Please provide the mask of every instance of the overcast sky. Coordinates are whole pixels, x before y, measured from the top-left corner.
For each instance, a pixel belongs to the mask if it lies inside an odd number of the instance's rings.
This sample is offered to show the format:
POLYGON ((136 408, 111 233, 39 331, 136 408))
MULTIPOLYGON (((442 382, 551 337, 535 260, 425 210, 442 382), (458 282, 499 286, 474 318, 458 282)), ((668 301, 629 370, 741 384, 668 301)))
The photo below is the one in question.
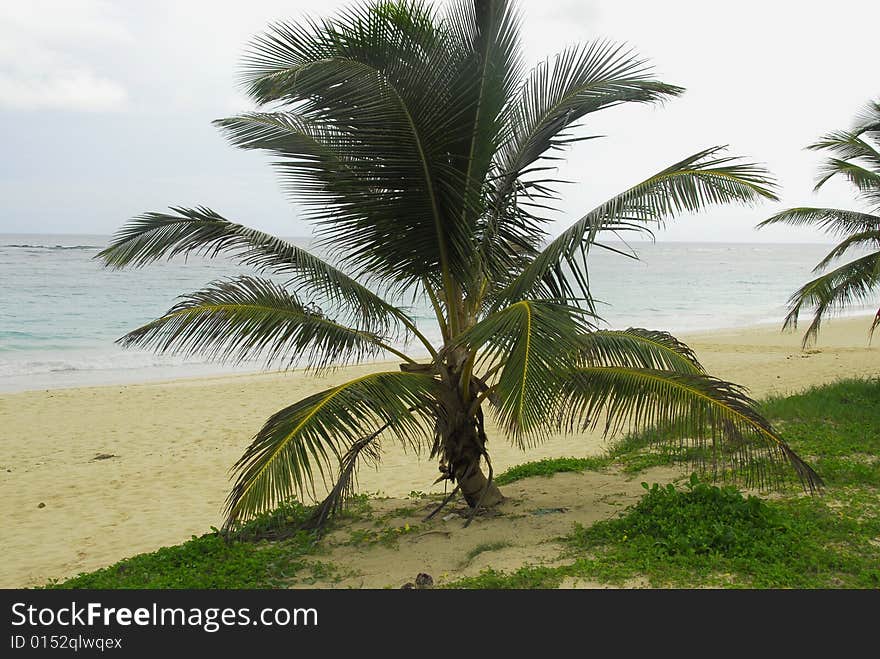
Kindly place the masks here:
MULTIPOLYGON (((217 0, 27 0, 0 0, 0 232, 110 234, 133 215, 174 205, 207 205, 229 218, 283 236, 310 235, 310 227, 298 219, 297 206, 285 198, 265 155, 233 149, 210 124, 211 120, 252 108, 237 87, 237 70, 246 43, 272 21, 310 14, 326 15, 345 3, 337 0, 251 0, 246 3, 217 0)), ((663 0, 522 0, 524 55, 530 65, 572 43, 604 38, 626 43, 652 61, 661 80, 686 87, 686 95, 657 107, 615 108, 590 117, 588 128, 608 137, 576 145, 559 175, 577 182, 568 187, 556 232, 608 197, 677 160, 711 145, 730 144, 730 152, 766 164, 781 183, 781 203, 765 203, 756 208, 726 207, 671 221, 658 240, 763 242, 826 241, 819 233, 783 227, 756 232, 753 225, 784 207, 802 205, 858 208, 845 184, 830 184, 817 194, 811 192, 819 156, 802 148, 827 130, 847 128, 867 100, 880 97, 880 77, 877 66, 880 3, 875 0, 837 0, 830 2, 663 0)))

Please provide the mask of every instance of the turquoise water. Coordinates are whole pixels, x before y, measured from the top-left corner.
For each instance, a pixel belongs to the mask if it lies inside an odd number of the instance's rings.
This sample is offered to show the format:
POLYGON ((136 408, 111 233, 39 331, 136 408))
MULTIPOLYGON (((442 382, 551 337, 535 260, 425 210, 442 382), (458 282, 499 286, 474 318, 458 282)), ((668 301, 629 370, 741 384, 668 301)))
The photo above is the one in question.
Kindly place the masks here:
MULTIPOLYGON (((199 358, 187 359, 119 348, 113 341, 128 331, 159 316, 174 304, 177 295, 195 290, 212 280, 247 271, 226 261, 195 258, 156 263, 139 270, 106 270, 92 257, 108 242, 109 236, 0 234, 0 391, 142 381, 174 377, 260 370, 259 361, 235 366, 213 364, 199 358)), ((831 245, 789 244, 638 243, 639 262, 599 250, 590 256, 592 294, 603 302, 598 309, 609 327, 637 326, 683 332, 781 322, 789 294, 810 277, 812 267, 827 252, 831 245)), ((418 322, 433 339, 438 335, 426 310, 415 310, 418 322)), ((853 308, 850 313, 872 313, 876 308, 853 308)), ((293 238, 292 242, 308 248, 308 240, 293 238)))

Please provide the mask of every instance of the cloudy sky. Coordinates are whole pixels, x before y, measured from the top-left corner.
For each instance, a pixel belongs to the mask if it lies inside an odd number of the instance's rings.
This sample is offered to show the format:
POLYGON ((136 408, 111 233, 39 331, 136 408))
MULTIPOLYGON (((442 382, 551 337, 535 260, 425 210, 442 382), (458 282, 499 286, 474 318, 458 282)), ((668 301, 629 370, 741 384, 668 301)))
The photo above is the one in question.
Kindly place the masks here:
MULTIPOLYGON (((233 150, 210 124, 211 120, 252 108, 237 87, 237 70, 246 42, 273 20, 328 14, 344 3, 337 0, 254 0, 244 3, 221 0, 33 0, 0 2, 0 232, 110 234, 132 215, 173 205, 206 205, 237 221, 284 236, 308 236, 310 227, 298 219, 297 206, 285 198, 264 155, 233 150)), ((524 16, 523 47, 527 63, 534 63, 571 43, 603 38, 626 43, 652 61, 660 79, 686 87, 687 94, 660 107, 615 108, 591 117, 589 130, 608 137, 576 145, 559 175, 577 182, 568 187, 557 231, 606 198, 675 161, 710 145, 729 144, 731 152, 767 164, 781 185, 782 202, 751 208, 728 207, 673 220, 657 239, 683 241, 824 241, 820 233, 783 227, 756 232, 753 225, 778 210, 795 204, 857 208, 847 185, 828 185, 818 194, 811 192, 819 156, 802 148, 827 130, 846 128, 867 100, 880 97, 876 31, 880 21, 880 1, 840 0, 824 3, 752 0, 724 4, 702 0, 520 0, 524 16)))

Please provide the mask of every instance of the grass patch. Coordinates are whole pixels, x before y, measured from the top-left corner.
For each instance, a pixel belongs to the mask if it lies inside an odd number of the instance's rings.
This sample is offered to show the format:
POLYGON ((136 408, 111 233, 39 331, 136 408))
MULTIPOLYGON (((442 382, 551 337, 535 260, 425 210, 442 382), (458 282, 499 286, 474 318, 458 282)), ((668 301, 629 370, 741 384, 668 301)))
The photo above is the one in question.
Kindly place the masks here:
POLYGON ((489 568, 480 572, 480 574, 473 577, 468 577, 440 586, 447 589, 539 589, 558 588, 566 575, 564 569, 542 566, 525 566, 514 572, 507 573, 489 568))
MULTIPOLYGON (((772 396, 759 403, 759 410, 781 433, 786 442, 811 464, 829 485, 866 485, 880 487, 880 379, 847 379, 828 385, 814 387, 794 396, 772 396)), ((699 462, 700 448, 664 444, 664 431, 652 429, 622 437, 610 449, 606 459, 621 466, 624 473, 634 474, 654 466, 665 466, 699 462)))
POLYGON ((769 502, 754 496, 746 496, 731 487, 715 487, 692 478, 684 490, 653 485, 640 501, 619 518, 594 524, 590 528, 577 527, 567 539, 572 555, 584 557, 572 572, 616 583, 642 576, 655 586, 688 587, 694 585, 766 588, 880 588, 880 551, 868 541, 877 531, 876 520, 865 523, 843 518, 822 501, 806 498, 769 502))
POLYGON ((654 428, 638 433, 631 433, 619 439, 608 449, 608 461, 620 466, 624 474, 635 475, 652 467, 665 466, 678 466, 705 462, 708 457, 706 450, 698 446, 690 446, 682 444, 668 444, 669 433, 654 428))
POLYGON ((313 533, 296 529, 309 517, 310 509, 292 500, 283 503, 277 509, 256 517, 227 538, 216 529, 182 544, 127 558, 111 566, 66 580, 51 580, 46 588, 74 589, 250 589, 282 587, 296 577, 313 578, 312 571, 326 572, 331 566, 309 563, 305 558, 316 552, 316 537, 313 533))
POLYGON ((410 525, 408 523, 402 526, 390 527, 385 526, 378 529, 356 529, 351 531, 349 539, 345 544, 352 545, 380 545, 391 548, 397 548, 399 540, 402 535, 407 535, 415 532, 419 530, 419 525, 410 525))
POLYGON ((471 549, 466 555, 462 565, 465 566, 469 565, 475 558, 481 554, 506 548, 512 546, 511 542, 501 541, 493 542, 482 543, 471 549))
POLYGON ((590 457, 586 458, 563 458, 545 459, 538 461, 530 462, 515 466, 508 469, 494 478, 495 483, 501 486, 523 479, 535 476, 551 476, 556 473, 563 472, 580 472, 589 470, 596 471, 603 469, 610 463, 610 459, 603 457, 590 457))
POLYGON ((829 386, 815 387, 797 395, 786 397, 772 397, 762 403, 761 411, 777 425, 786 441, 803 457, 809 461, 829 486, 871 486, 880 489, 880 378, 861 380, 844 380, 829 386))
POLYGON ((731 486, 721 488, 702 483, 693 475, 683 491, 670 484, 664 487, 642 483, 647 492, 640 501, 627 514, 616 519, 599 522, 588 528, 579 527, 569 540, 577 547, 583 549, 617 541, 642 545, 637 549, 653 557, 736 556, 756 556, 766 558, 775 552, 764 550, 773 544, 773 540, 786 534, 788 529, 783 519, 762 500, 754 496, 745 497, 731 486))
POLYGON ((509 573, 488 569, 478 575, 446 584, 446 588, 506 589, 557 588, 566 577, 623 585, 634 580, 646 580, 651 586, 685 588, 697 587, 834 589, 843 588, 877 589, 880 585, 880 548, 871 542, 880 532, 876 508, 869 518, 855 519, 849 516, 854 510, 840 511, 815 498, 804 497, 774 502, 743 494, 731 487, 719 487, 698 481, 695 476, 683 489, 653 484, 639 502, 617 518, 585 527, 578 525, 563 540, 572 563, 556 567, 526 566, 509 573))
MULTIPOLYGON (((508 574, 493 570, 446 585, 452 588, 556 588, 567 576, 623 585, 636 579, 656 587, 801 588, 880 588, 880 379, 840 381, 792 396, 768 398, 759 406, 793 449, 814 466, 827 485, 823 495, 812 497, 791 490, 769 500, 747 495, 730 486, 719 487, 694 478, 682 488, 651 486, 639 502, 614 519, 575 529, 564 540, 571 563, 556 567, 526 566, 508 574)), ((689 455, 677 447, 665 448, 655 442, 661 438, 655 431, 626 436, 609 451, 608 458, 630 474, 648 466, 676 464, 689 455)))

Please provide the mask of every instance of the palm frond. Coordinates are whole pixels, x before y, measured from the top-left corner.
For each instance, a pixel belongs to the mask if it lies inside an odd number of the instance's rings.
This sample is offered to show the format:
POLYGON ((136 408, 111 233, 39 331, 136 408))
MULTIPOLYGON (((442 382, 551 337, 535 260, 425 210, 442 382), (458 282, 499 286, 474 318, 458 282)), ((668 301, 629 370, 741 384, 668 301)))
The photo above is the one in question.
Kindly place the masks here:
POLYGON ((819 190, 827 181, 836 176, 843 177, 856 187, 861 197, 880 211, 880 152, 875 144, 868 143, 869 139, 880 140, 880 103, 871 102, 857 119, 853 129, 849 131, 833 131, 823 136, 816 142, 806 147, 811 150, 823 150, 833 154, 821 164, 817 181, 814 190, 819 190))
POLYGON ((561 427, 569 432, 579 427, 596 427, 604 416, 605 433, 656 428, 662 433, 657 441, 667 445, 689 445, 698 449, 712 467, 734 477, 742 475, 747 485, 766 485, 785 477, 780 467, 786 462, 794 471, 804 487, 813 490, 822 486, 822 479, 782 439, 767 420, 756 411, 755 404, 739 386, 702 374, 617 366, 595 366, 575 369, 564 381, 561 407, 561 427))
POLYGON ((432 415, 420 411, 432 409, 437 391, 437 381, 429 375, 399 372, 380 372, 370 374, 310 396, 278 412, 268 419, 234 467, 236 482, 227 499, 227 528, 292 496, 317 498, 314 483, 320 477, 325 483, 342 469, 354 469, 350 460, 345 461, 345 454, 357 449, 357 443, 381 430, 404 444, 417 450, 428 441, 433 431, 432 415))
POLYGON ((868 247, 876 249, 880 247, 880 217, 878 217, 874 229, 851 234, 845 238, 839 243, 814 267, 813 272, 818 273, 823 271, 827 268, 834 262, 840 259, 850 249, 859 247, 863 248, 868 247))
POLYGON ((867 165, 880 169, 880 154, 875 147, 857 134, 849 131, 834 131, 823 136, 816 142, 806 147, 811 150, 824 150, 832 153, 844 160, 861 160, 867 165))
POLYGON ((840 209, 807 207, 797 207, 782 211, 759 223, 756 228, 760 229, 770 225, 782 223, 798 226, 804 226, 813 225, 817 228, 831 235, 843 236, 856 232, 864 232, 880 226, 880 216, 854 211, 840 209))
POLYGON ((331 17, 317 20, 307 17, 298 23, 283 21, 272 23, 264 33, 255 37, 249 44, 243 64, 242 81, 248 94, 259 104, 304 102, 311 97, 314 106, 330 106, 326 101, 345 92, 356 93, 355 84, 350 84, 343 89, 333 89, 331 85, 318 84, 307 76, 310 67, 337 58, 349 58, 352 62, 363 61, 378 69, 396 65, 404 67, 418 65, 429 53, 438 52, 451 45, 446 37, 446 32, 437 26, 436 10, 426 2, 409 0, 393 2, 383 0, 378 2, 354 4, 343 8, 331 17))
POLYGON ((358 183, 371 185, 376 193, 388 185, 381 180, 381 172, 367 172, 364 161, 370 156, 369 145, 352 140, 332 122, 306 117, 290 111, 286 112, 253 112, 217 120, 213 122, 224 134, 232 145, 247 150, 264 150, 282 158, 272 164, 281 172, 292 198, 306 204, 306 208, 331 203, 342 203, 346 194, 358 183))
MULTIPOLYGON (((853 247, 880 247, 880 187, 880 154, 876 147, 867 142, 867 138, 880 138, 880 102, 870 102, 851 131, 832 131, 807 147, 811 150, 825 150, 836 156, 827 158, 821 166, 815 190, 819 190, 826 182, 835 176, 843 176, 859 190, 859 197, 873 205, 872 213, 826 208, 793 208, 779 213, 759 224, 758 228, 781 222, 797 225, 814 225, 828 233, 843 238, 814 268, 814 273, 823 272, 853 247)), ((802 346, 806 346, 816 339, 824 316, 855 302, 865 302, 880 283, 880 251, 849 262, 806 283, 790 297, 783 328, 797 328, 799 316, 804 308, 813 307, 813 318, 803 337, 802 346)), ((869 339, 877 326, 879 315, 869 330, 869 339)))
POLYGON ((504 177, 515 178, 549 151, 557 150, 578 140, 566 131, 571 128, 586 115, 627 102, 652 103, 679 95, 684 91, 681 87, 662 83, 655 79, 647 60, 638 57, 626 46, 601 40, 581 45, 572 46, 535 67, 523 83, 508 111, 510 130, 508 140, 500 147, 497 168, 504 177))
MULTIPOLYGON (((317 223, 321 244, 333 250, 343 264, 358 276, 369 274, 403 288, 441 273, 448 298, 454 296, 450 274, 470 268, 468 227, 461 214, 467 179, 460 162, 450 162, 449 154, 455 152, 461 139, 460 119, 471 101, 453 90, 468 49, 456 40, 456 31, 436 26, 434 10, 422 2, 383 2, 353 6, 322 22, 309 22, 298 26, 280 22, 253 42, 244 77, 251 95, 260 103, 274 102, 295 113, 310 126, 320 126, 337 159, 345 153, 346 173, 331 185, 321 180, 321 195, 306 195, 310 219, 317 223)), ((303 168, 302 159, 311 157, 298 146, 286 154, 290 185, 295 188, 311 173, 303 168)), ((306 163, 326 171, 320 158, 306 163)))
POLYGON ((495 306, 527 297, 550 298, 577 299, 589 299, 586 258, 587 251, 601 231, 625 231, 650 232, 650 226, 661 226, 665 219, 680 213, 695 212, 709 206, 733 202, 753 203, 763 198, 775 200, 774 183, 765 169, 757 164, 740 162, 738 157, 718 156, 723 147, 714 147, 686 158, 597 207, 572 225, 538 254, 507 287, 496 296, 495 306))
POLYGON ((830 313, 840 310, 856 302, 868 303, 880 283, 880 252, 875 252, 851 261, 808 282, 792 295, 789 301, 789 311, 785 319, 783 329, 797 329, 800 312, 805 308, 814 308, 812 321, 804 335, 802 343, 804 348, 816 339, 823 319, 830 313))
POLYGON ((263 273, 289 275, 297 290, 312 296, 317 304, 337 309, 366 331, 385 331, 396 323, 413 324, 405 312, 397 308, 337 268, 311 253, 286 241, 228 220, 210 209, 199 207, 194 209, 174 207, 171 214, 151 212, 134 218, 118 231, 109 245, 96 256, 108 266, 118 268, 127 266, 140 267, 160 259, 193 254, 211 258, 222 254, 245 266, 252 267, 263 273))
POLYGON ((858 136, 867 135, 876 138, 880 138, 880 101, 869 101, 857 116, 851 131, 854 135, 858 136))
POLYGON ((576 363, 583 335, 590 326, 582 310, 565 305, 524 300, 516 303, 485 318, 460 337, 455 345, 465 346, 478 354, 475 371, 489 372, 500 369, 497 379, 490 390, 498 397, 496 406, 505 431, 522 447, 537 441, 537 431, 546 426, 559 385, 560 372, 576 363))
POLYGON ((869 336, 869 344, 872 337, 878 326, 880 326, 880 310, 879 308, 875 315, 871 325, 868 332, 869 336))
POLYGON ((819 167, 819 176, 814 188, 816 192, 829 180, 835 176, 841 176, 847 179, 859 192, 860 196, 870 203, 880 204, 880 170, 874 171, 850 161, 843 160, 836 158, 829 158, 819 167))
POLYGON ((650 330, 639 328, 630 328, 621 331, 605 330, 590 332, 585 339, 582 354, 583 364, 591 366, 623 366, 631 368, 645 368, 695 374, 706 373, 692 349, 667 332, 650 330))
POLYGON ((360 439, 356 440, 339 461, 338 475, 335 483, 325 499, 317 506, 304 526, 313 529, 322 529, 329 519, 343 511, 347 502, 356 494, 357 480, 357 471, 362 462, 377 467, 381 459, 381 444, 379 438, 382 433, 389 428, 389 424, 385 424, 378 430, 360 439))
POLYGON ((546 212, 556 197, 554 185, 562 182, 542 176, 549 169, 538 161, 555 159, 553 154, 576 142, 595 137, 578 135, 574 132, 581 120, 589 114, 627 102, 652 103, 681 94, 682 88, 662 83, 654 79, 645 59, 638 58, 629 48, 606 41, 597 41, 585 45, 572 47, 535 67, 516 92, 505 111, 506 130, 491 168, 489 208, 479 227, 481 266, 489 273, 517 270, 519 255, 545 236, 546 212), (529 212, 529 207, 541 213, 529 212))
POLYGON ((412 361, 402 353, 384 343, 378 335, 341 325, 281 286, 269 280, 242 276, 234 279, 219 281, 186 296, 163 316, 125 335, 118 341, 125 347, 135 346, 153 348, 158 352, 188 355, 199 354, 216 360, 238 362, 261 358, 267 365, 294 366, 304 359, 308 365, 319 370, 334 365, 359 362, 386 351, 412 361))

